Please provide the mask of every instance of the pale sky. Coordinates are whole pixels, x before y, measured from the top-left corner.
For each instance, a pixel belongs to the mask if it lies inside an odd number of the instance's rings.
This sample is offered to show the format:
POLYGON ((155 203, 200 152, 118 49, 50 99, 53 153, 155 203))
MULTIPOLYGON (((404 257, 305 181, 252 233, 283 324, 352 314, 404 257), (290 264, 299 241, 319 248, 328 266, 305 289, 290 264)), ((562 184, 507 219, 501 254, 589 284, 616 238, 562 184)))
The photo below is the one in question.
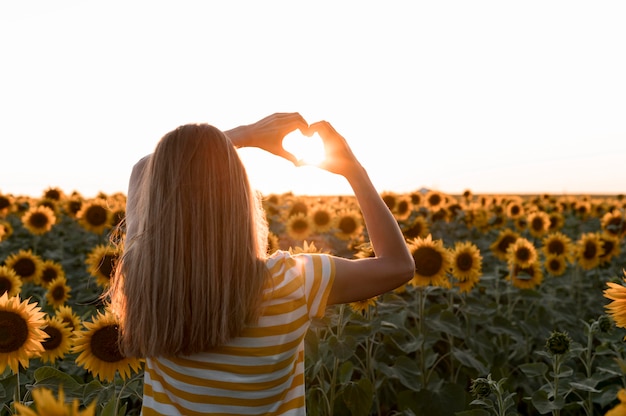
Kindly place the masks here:
MULTIPOLYGON (((455 194, 470 188, 474 193, 626 193, 626 2, 620 1, 351 1, 149 1, 26 0, 0 2, 0 192, 38 196, 51 185, 92 197, 98 192, 125 192, 133 162, 151 151, 163 134, 187 122, 207 122, 225 130, 255 121, 274 112, 298 111, 310 122, 327 119, 346 137, 379 191, 409 192, 424 187, 455 194)), ((275 157, 250 149, 241 152, 253 184, 263 193, 286 192, 317 194, 350 193, 345 180, 314 168, 297 168, 275 157)))

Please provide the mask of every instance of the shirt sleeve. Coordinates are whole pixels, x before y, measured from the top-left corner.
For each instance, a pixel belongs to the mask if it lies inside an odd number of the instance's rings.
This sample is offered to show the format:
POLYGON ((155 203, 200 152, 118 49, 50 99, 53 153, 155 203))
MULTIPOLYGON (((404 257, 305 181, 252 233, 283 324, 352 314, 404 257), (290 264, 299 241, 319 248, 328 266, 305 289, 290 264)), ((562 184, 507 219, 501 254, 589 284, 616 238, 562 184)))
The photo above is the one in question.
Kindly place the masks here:
POLYGON ((309 253, 303 253, 294 256, 300 265, 303 274, 305 295, 310 318, 320 318, 324 316, 325 310, 335 274, 335 266, 333 257, 325 254, 309 253))

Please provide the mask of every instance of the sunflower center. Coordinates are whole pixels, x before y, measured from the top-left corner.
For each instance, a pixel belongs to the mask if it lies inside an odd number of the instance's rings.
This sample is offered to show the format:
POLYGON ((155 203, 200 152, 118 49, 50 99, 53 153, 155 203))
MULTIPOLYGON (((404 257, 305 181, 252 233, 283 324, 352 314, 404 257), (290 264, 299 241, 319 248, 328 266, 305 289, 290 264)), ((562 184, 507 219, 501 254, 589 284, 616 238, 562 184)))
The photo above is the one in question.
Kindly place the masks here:
POLYGON ((12 267, 19 276, 23 278, 27 278, 33 275, 36 270, 36 266, 32 259, 28 258, 20 258, 14 263, 12 267))
POLYGON ((291 226, 293 231, 297 233, 301 232, 305 232, 308 228, 309 226, 307 221, 302 219, 294 220, 291 226))
POLYGON ((111 363, 121 361, 124 357, 119 350, 118 343, 118 325, 109 325, 101 328, 94 332, 91 338, 91 350, 94 356, 103 361, 111 363))
POLYGON ((583 256, 587 259, 592 259, 596 256, 597 252, 597 247, 595 243, 591 242, 587 242, 584 247, 583 256))
POLYGON ((536 231, 542 231, 544 228, 544 221, 540 218, 533 218, 532 222, 531 223, 531 228, 536 231))
POLYGON ((441 253, 430 247, 420 247, 414 251, 413 256, 415 263, 415 269, 418 274, 427 277, 431 277, 437 274, 440 270, 443 264, 443 259, 441 253))
POLYGON ((56 349, 61 343, 63 339, 61 331, 57 328, 49 325, 43 331, 49 336, 46 340, 41 343, 44 349, 48 351, 56 349))
POLYGON ((305 215, 308 213, 308 205, 303 202, 296 202, 292 207, 289 213, 289 216, 295 215, 301 213, 305 215))
POLYGON ((357 224, 355 220, 353 218, 349 217, 343 217, 339 222, 338 227, 342 232, 346 234, 350 234, 354 233, 357 228, 357 224))
POLYGON ((405 234, 407 238, 413 238, 417 237, 421 235, 423 230, 423 224, 419 221, 415 221, 406 231, 405 229, 405 234))
POLYGON ((437 194, 432 194, 434 195, 429 196, 428 201, 429 205, 433 206, 438 206, 442 201, 442 200, 441 196, 437 194))
POLYGON ((497 246, 499 251, 505 253, 507 250, 510 244, 514 243, 516 241, 517 237, 506 235, 508 236, 504 236, 498 244, 497 246))
POLYGON ((20 314, 8 311, 0 311, 0 353, 10 353, 15 351, 22 347, 28 338, 29 330, 26 322, 20 314))
POLYGON ((53 281, 58 275, 57 271, 52 267, 46 267, 43 271, 41 279, 43 283, 47 284, 53 281))
POLYGON ((331 218, 328 212, 322 211, 318 211, 314 213, 313 219, 315 224, 319 226, 326 225, 330 222, 331 218))
POLYGON ((396 213, 397 211, 397 213, 402 215, 405 214, 409 211, 409 205, 407 201, 401 200, 397 205, 396 213))
POLYGON ((473 258, 471 254, 466 252, 462 252, 457 256, 456 260, 456 264, 459 270, 466 272, 467 271, 471 270, 471 269, 473 265, 473 258))
POLYGON ((517 205, 513 205, 512 207, 511 205, 510 211, 511 215, 515 216, 520 214, 521 210, 521 208, 517 205))
MULTIPOLYGON (((615 247, 615 243, 613 241, 606 239, 608 240, 603 240, 602 250, 603 248, 602 257, 606 256, 612 252, 615 247)), ((2 288, 0 285, 0 295, 2 292, 2 288)))
POLYGON ((86 219, 88 223, 94 226, 99 226, 105 224, 107 220, 107 212, 104 207, 97 205, 89 207, 86 213, 86 219))
POLYGON ((561 262, 557 259, 551 259, 548 263, 547 265, 549 270, 554 271, 559 271, 561 267, 561 262))
POLYGON ((108 254, 104 256, 103 257, 98 268, 99 272, 104 276, 108 278, 110 278, 111 275, 113 271, 113 265, 116 260, 117 260, 117 256, 108 254))
POLYGON ((565 252, 565 247, 562 241, 558 240, 553 240, 549 242, 548 247, 548 252, 554 254, 559 255, 563 255, 565 252))
POLYGON ((51 294, 52 298, 56 301, 61 301, 65 299, 66 293, 65 289, 63 285, 57 285, 52 289, 51 294))
POLYGON ((531 256, 531 251, 526 247, 521 247, 516 250, 515 255, 516 258, 521 261, 524 262, 529 260, 531 256))
POLYGON ((0 276, 0 296, 6 292, 10 292, 13 287, 13 285, 12 281, 8 278, 4 276, 0 276))
POLYGON ((74 215, 79 212, 82 207, 82 202, 79 200, 71 200, 67 205, 68 211, 73 215, 74 215))
POLYGON ((39 212, 35 212, 30 216, 29 221, 29 222, 33 227, 38 228, 43 228, 47 226, 49 222, 49 218, 48 217, 45 213, 39 212))
POLYGON ((393 210, 395 208, 396 204, 396 198, 392 195, 386 195, 382 197, 382 198, 389 210, 393 210))
POLYGON ((0 210, 10 207, 11 203, 9 199, 7 197, 1 196, 0 197, 0 210))

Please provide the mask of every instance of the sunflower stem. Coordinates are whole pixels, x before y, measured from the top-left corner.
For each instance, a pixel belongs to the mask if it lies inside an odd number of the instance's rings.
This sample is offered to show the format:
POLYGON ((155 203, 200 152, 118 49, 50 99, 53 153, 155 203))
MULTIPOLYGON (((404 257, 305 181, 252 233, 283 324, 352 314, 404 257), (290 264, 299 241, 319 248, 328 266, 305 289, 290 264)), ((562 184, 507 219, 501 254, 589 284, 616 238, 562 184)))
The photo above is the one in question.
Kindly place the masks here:
POLYGON ((18 364, 18 370, 16 373, 16 386, 14 394, 14 404, 16 403, 20 403, 21 405, 21 401, 20 380, 20 374, 21 364, 18 364))

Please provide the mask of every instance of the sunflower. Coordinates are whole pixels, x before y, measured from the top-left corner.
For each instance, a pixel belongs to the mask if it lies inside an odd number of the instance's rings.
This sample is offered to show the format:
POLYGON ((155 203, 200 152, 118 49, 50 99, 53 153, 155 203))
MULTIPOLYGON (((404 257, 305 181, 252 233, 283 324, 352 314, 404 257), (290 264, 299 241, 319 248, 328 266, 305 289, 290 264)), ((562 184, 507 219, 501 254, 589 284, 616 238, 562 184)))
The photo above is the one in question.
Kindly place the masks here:
MULTIPOLYGON (((42 207, 49 208, 53 213, 55 217, 59 217, 60 215, 59 201, 51 199, 46 198, 42 198, 40 199, 35 201, 34 207, 42 207)), ((28 210, 25 211, 28 212, 28 210)))
POLYGON ((82 226, 87 230, 97 234, 102 234, 105 229, 111 225, 111 212, 104 200, 97 198, 87 202, 84 202, 80 210, 76 216, 79 223, 82 226))
POLYGON ((22 217, 22 222, 25 228, 35 235, 42 235, 51 230, 56 221, 56 217, 53 210, 45 206, 33 206, 22 217))
POLYGON ((524 210, 523 203, 521 198, 512 198, 506 205, 505 213, 510 219, 514 219, 518 218, 524 214, 524 210))
POLYGON ((96 278, 97 283, 104 288, 108 287, 116 264, 121 254, 121 249, 108 245, 96 245, 87 256, 85 262, 87 264, 89 273, 96 278))
POLYGON ((415 263, 415 270, 414 277, 409 283, 414 286, 423 286, 432 285, 450 288, 450 283, 445 272, 449 270, 452 264, 451 254, 443 245, 442 239, 433 241, 430 234, 425 238, 418 237, 409 241, 409 248, 415 263))
POLYGON ((287 234, 292 238, 296 240, 303 240, 307 238, 313 231, 313 226, 310 218, 306 215, 302 213, 298 213, 293 215, 288 218, 286 224, 287 234))
POLYGON ((300 198, 296 198, 291 201, 291 204, 287 213, 287 217, 290 217, 299 214, 307 215, 309 211, 309 205, 304 199, 300 198))
POLYGON ((586 199, 582 198, 576 200, 573 208, 576 215, 580 217, 581 219, 585 219, 590 215, 592 210, 590 201, 586 199))
POLYGON ((535 261, 529 265, 523 267, 518 264, 513 264, 511 268, 511 273, 508 278, 514 286, 520 289, 532 289, 539 285, 543 280, 543 274, 539 262, 535 261))
POLYGON ((275 252, 280 249, 280 246, 278 236, 274 233, 270 231, 269 230, 267 239, 268 241, 267 248, 268 246, 268 254, 271 254, 275 252))
POLYGON ((83 410, 79 410, 80 404, 79 399, 75 399, 70 403, 66 403, 65 394, 61 385, 58 390, 58 399, 54 397, 52 390, 44 387, 37 387, 32 390, 33 402, 35 406, 35 410, 21 403, 15 403, 15 408, 17 412, 17 416, 62 416, 66 415, 79 416, 95 416, 97 401, 95 400, 83 410))
POLYGON ((538 260, 538 254, 536 248, 529 240, 523 237, 520 237, 507 248, 507 261, 522 268, 528 268, 538 260))
POLYGON ((437 191, 432 190, 428 191, 424 197, 424 204, 430 211, 435 212, 445 208, 446 204, 446 199, 445 195, 437 191))
POLYGON ((570 238, 566 235, 558 231, 554 231, 545 236, 542 241, 542 245, 541 249, 545 256, 547 257, 552 255, 555 256, 563 257, 570 262, 573 250, 573 244, 570 238))
POLYGON ((550 222, 549 231, 555 231, 559 230, 564 226, 565 220, 565 219, 562 213, 557 211, 553 211, 548 214, 550 219, 550 222))
POLYGON ((316 247, 315 243, 311 241, 310 245, 307 241, 303 241, 303 246, 298 246, 295 248, 290 247, 288 251, 289 251, 289 253, 293 255, 303 253, 326 253, 326 251, 322 249, 316 247))
POLYGON ((386 191, 382 193, 379 195, 389 210, 392 211, 396 208, 397 200, 398 200, 398 196, 397 194, 393 192, 386 191))
POLYGON ((5 261, 5 265, 15 271, 22 281, 31 281, 35 283, 39 282, 43 269, 43 263, 42 259, 30 250, 25 250, 21 249, 16 253, 9 255, 5 261))
POLYGON ((603 231, 616 237, 624 237, 626 234, 626 218, 624 217, 624 213, 617 209, 613 209, 612 211, 608 212, 602 216, 601 221, 601 226, 603 231))
POLYGON ((373 297, 371 298, 362 300, 349 303, 349 307, 355 312, 362 314, 365 314, 370 308, 374 308, 377 304, 376 299, 378 297, 373 297))
POLYGON ((408 239, 413 239, 419 237, 426 237, 430 233, 428 221, 426 218, 421 215, 417 215, 407 227, 403 231, 403 235, 408 239))
POLYGON ((12 208, 14 203, 14 199, 11 195, 5 194, 0 194, 0 215, 6 215, 12 208))
POLYGON ((347 240, 358 237, 361 233, 363 229, 361 213, 353 209, 344 209, 339 212, 335 218, 334 224, 334 228, 336 228, 335 236, 343 240, 347 240))
POLYGON ((529 213, 527 217, 528 227, 529 233, 533 236, 538 238, 542 237, 549 231, 550 225, 550 217, 546 212, 542 211, 534 211, 529 213))
POLYGON ((62 266, 59 263, 49 259, 47 259, 42 262, 42 273, 40 279, 40 283, 43 287, 47 288, 53 280, 59 277, 65 277, 65 273, 62 266))
POLYGON ((602 252, 600 256, 600 264, 604 264, 608 263, 616 256, 620 254, 621 250, 620 242, 620 238, 605 232, 600 233, 600 238, 602 246, 602 252))
POLYGON ((462 293, 469 292, 478 282, 481 276, 482 268, 482 257, 480 251, 476 245, 470 242, 456 242, 454 247, 451 251, 452 264, 451 271, 452 275, 457 279, 455 285, 459 287, 462 293))
POLYGON ((56 308, 65 304, 70 297, 71 288, 67 285, 67 281, 65 277, 60 276, 53 280, 48 286, 46 294, 46 299, 48 304, 56 308))
POLYGON ((516 241, 520 236, 516 231, 506 228, 499 232, 497 239, 490 245, 491 252, 499 259, 503 261, 507 261, 507 251, 510 245, 516 241))
POLYGON ((44 314, 36 303, 28 303, 29 299, 21 302, 19 296, 9 297, 6 292, 0 298, 0 369, 5 369, 8 365, 14 374, 18 372, 20 363, 26 369, 29 364, 29 360, 40 355, 43 350, 42 343, 47 335, 42 329, 45 325, 44 314))
POLYGON ((392 211, 395 218, 400 221, 407 219, 413 211, 413 206, 409 197, 403 196, 398 198, 396 202, 395 207, 392 211))
POLYGON ((103 312, 98 311, 92 322, 84 322, 84 329, 78 332, 72 352, 80 353, 76 359, 76 363, 90 372, 101 381, 113 381, 117 371, 124 380, 131 376, 131 370, 138 372, 140 368, 142 360, 137 358, 127 357, 122 354, 118 347, 119 325, 118 320, 108 309, 103 312))
POLYGON ((80 328, 81 321, 79 315, 75 314, 71 307, 66 305, 61 305, 56 309, 55 316, 61 319, 62 322, 71 329, 72 333, 80 328))
POLYGON ((365 242, 354 247, 357 251, 354 255, 354 257, 358 259, 375 257, 375 253, 371 244, 371 242, 365 242))
POLYGON ((314 231, 319 234, 327 232, 332 228, 333 224, 333 214, 331 210, 328 206, 324 204, 320 204, 312 208, 310 212, 310 217, 312 221, 314 231))
POLYGON ((19 294, 21 290, 22 282, 18 275, 17 275, 13 269, 6 266, 0 266, 0 295, 7 293, 9 297, 15 296, 19 294))
POLYGON ((553 254, 547 254, 544 263, 544 267, 549 274, 553 276, 559 276, 563 275, 567 267, 567 262, 565 257, 553 254))
POLYGON ((598 232, 589 232, 581 235, 575 246, 575 257, 578 264, 585 270, 589 270, 594 268, 599 265, 601 256, 603 252, 602 245, 602 241, 598 232))
POLYGON ((60 359, 70 352, 72 344, 72 329, 68 326, 57 316, 46 316, 46 326, 43 330, 49 337, 42 343, 44 350, 41 355, 41 358, 44 363, 49 363, 54 364, 58 358, 60 359))
POLYGON ((57 201, 61 201, 65 197, 64 193, 60 188, 56 187, 50 187, 43 191, 43 193, 42 198, 49 199, 57 201))
MULTIPOLYGON (((605 307, 605 308, 614 321, 617 327, 626 328, 626 287, 623 283, 619 284, 611 282, 607 282, 608 288, 603 291, 603 296, 611 300, 605 307)), ((623 274, 626 276, 626 269, 623 274)), ((624 282, 626 282, 626 278, 624 278, 624 282)))
POLYGON ((83 198, 78 195, 73 195, 66 199, 64 203, 64 207, 66 214, 72 218, 76 218, 78 213, 81 209, 83 204, 83 198))
POLYGON ((422 194, 418 191, 409 194, 409 199, 410 197, 411 202, 415 208, 419 208, 422 204, 424 200, 424 198, 422 194))

